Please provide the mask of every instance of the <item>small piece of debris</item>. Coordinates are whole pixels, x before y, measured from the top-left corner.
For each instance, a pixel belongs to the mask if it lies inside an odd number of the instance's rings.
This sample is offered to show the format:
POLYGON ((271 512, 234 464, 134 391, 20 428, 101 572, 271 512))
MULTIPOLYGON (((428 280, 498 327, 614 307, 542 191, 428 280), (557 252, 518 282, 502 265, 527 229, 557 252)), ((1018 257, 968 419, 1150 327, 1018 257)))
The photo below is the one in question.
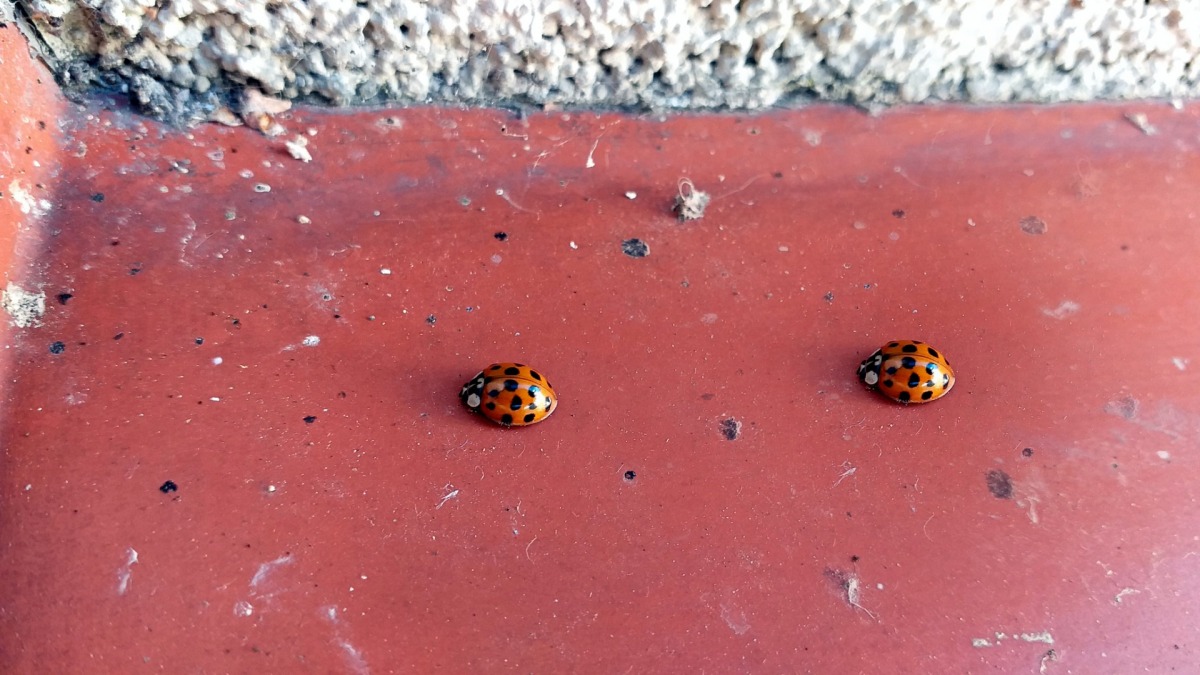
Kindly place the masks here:
POLYGON ((304 423, 309 424, 313 424, 318 418, 314 415, 308 415, 303 418, 304 423))
POLYGON ((259 183, 254 185, 254 191, 258 193, 267 193, 271 191, 271 186, 267 184, 263 183, 259 183))
POLYGON ((123 338, 125 334, 126 333, 120 332, 116 334, 115 334, 113 338, 115 340, 119 340, 123 338))
POLYGON ((578 249, 578 245, 573 241, 569 241, 569 245, 571 249, 576 250, 578 249))
POLYGON ((1061 320, 1080 312, 1081 306, 1077 303, 1070 300, 1064 300, 1058 307, 1051 309, 1043 309, 1042 313, 1047 316, 1056 319, 1061 320))
POLYGON ((52 354, 62 354, 65 350, 65 343, 61 341, 54 341, 49 347, 49 352, 52 354))
POLYGON ((193 342, 197 345, 203 345, 204 341, 204 337, 196 337, 193 342))
POLYGON ((177 491, 178 487, 175 482, 171 480, 166 480, 158 489, 165 494, 177 491))
POLYGON ((292 158, 306 163, 311 162, 313 158, 310 152, 307 148, 308 144, 308 138, 298 135, 292 140, 286 142, 285 146, 292 158))
POLYGON ((1124 118, 1145 135, 1150 136, 1156 135, 1158 131, 1156 127, 1150 123, 1147 115, 1143 113, 1125 113, 1124 118))
POLYGON ((628 256, 636 258, 646 257, 649 253, 649 245, 637 238, 631 238, 623 241, 621 246, 622 252, 628 256))
POLYGON ((719 425, 720 432, 726 440, 733 441, 739 438, 742 426, 742 422, 733 418, 722 419, 719 425))
POLYGON ((834 292, 830 291, 823 296, 825 301, 828 303, 833 303, 834 299, 834 292))
POLYGON ((311 219, 304 215, 299 215, 296 220, 300 224, 309 224, 312 222, 311 219))
POLYGON ((637 193, 633 191, 628 191, 624 193, 626 194, 625 195, 628 199, 633 200, 637 198, 637 193))
POLYGON ((65 306, 74 296, 70 293, 61 293, 56 296, 59 303, 65 306))
POLYGON ((385 276, 390 275, 391 275, 392 271, 390 268, 381 268, 380 270, 380 274, 385 276))
POLYGON ((247 125, 256 129, 268 136, 276 136, 286 133, 284 127, 276 120, 276 116, 290 109, 292 105, 290 101, 268 97, 257 89, 247 88, 244 92, 241 108, 241 116, 247 125))
POLYGON ((320 344, 320 340, 319 336, 314 335, 310 335, 305 337, 302 341, 302 345, 306 347, 314 347, 320 344))
POLYGON ((1002 470, 994 469, 988 471, 986 475, 986 481, 989 492, 997 499, 1012 499, 1014 492, 1013 482, 1010 476, 1002 470))
POLYGON ((898 219, 903 219, 907 216, 905 210, 901 209, 896 209, 892 211, 892 215, 898 219))
POLYGON ((498 231, 493 234, 495 239, 502 242, 507 240, 509 235, 503 231, 498 231))
POLYGON ((430 314, 425 320, 428 324, 432 326, 436 325, 437 320, 435 314, 430 314))
POLYGON ((631 481, 636 478, 636 472, 633 470, 628 470, 624 472, 624 476, 625 480, 631 481))
POLYGON ((93 202, 100 203, 105 200, 105 194, 97 192, 90 196, 93 202))
POLYGON ((1045 233, 1048 228, 1047 224, 1041 219, 1035 216, 1028 216, 1020 219, 1020 226, 1021 230, 1028 234, 1035 235, 1040 235, 1045 233))
POLYGON ((1030 457, 1035 453, 1032 447, 1027 447, 1022 450, 1022 455, 1025 457, 1030 457))
POLYGON ((702 218, 712 197, 706 192, 696 189, 693 182, 687 178, 681 178, 678 183, 678 192, 674 199, 673 209, 681 223, 702 218))
MULTIPOLYGON (((21 328, 25 328, 40 325, 40 320, 45 312, 45 292, 30 293, 10 282, 0 295, 0 304, 9 315, 12 324, 21 328)), ((68 293, 61 293, 58 297, 61 304, 65 304, 72 296, 68 293)))

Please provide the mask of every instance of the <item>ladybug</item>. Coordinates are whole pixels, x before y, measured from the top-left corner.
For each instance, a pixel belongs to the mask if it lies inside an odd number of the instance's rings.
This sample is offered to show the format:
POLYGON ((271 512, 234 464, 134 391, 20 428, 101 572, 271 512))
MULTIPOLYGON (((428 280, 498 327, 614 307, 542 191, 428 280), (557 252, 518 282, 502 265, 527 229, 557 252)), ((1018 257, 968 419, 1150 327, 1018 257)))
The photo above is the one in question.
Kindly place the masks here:
POLYGON ((556 408, 558 400, 552 385, 536 370, 521 363, 494 363, 479 373, 464 385, 460 393, 460 399, 468 409, 479 412, 489 419, 504 426, 524 426, 534 424, 547 418, 556 408))
POLYGON ((857 371, 858 377, 869 387, 877 390, 887 397, 902 403, 922 403, 935 400, 945 395, 954 386, 955 378, 953 370, 945 356, 931 346, 920 341, 902 340, 889 342, 862 361, 857 371))

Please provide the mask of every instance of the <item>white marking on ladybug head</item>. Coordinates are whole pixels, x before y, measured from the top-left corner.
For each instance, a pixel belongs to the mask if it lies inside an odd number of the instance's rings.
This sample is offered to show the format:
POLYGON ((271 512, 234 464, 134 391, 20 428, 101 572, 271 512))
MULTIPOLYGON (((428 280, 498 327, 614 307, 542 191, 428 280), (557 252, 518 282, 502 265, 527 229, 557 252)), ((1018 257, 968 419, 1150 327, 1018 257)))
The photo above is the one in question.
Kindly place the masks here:
POLYGON ((466 402, 467 406, 471 408, 476 408, 480 406, 481 400, 480 396, 476 393, 472 393, 467 397, 466 402))
POLYGON ((876 385, 878 383, 879 377, 878 373, 874 370, 870 370, 863 375, 863 380, 867 385, 872 386, 876 385))

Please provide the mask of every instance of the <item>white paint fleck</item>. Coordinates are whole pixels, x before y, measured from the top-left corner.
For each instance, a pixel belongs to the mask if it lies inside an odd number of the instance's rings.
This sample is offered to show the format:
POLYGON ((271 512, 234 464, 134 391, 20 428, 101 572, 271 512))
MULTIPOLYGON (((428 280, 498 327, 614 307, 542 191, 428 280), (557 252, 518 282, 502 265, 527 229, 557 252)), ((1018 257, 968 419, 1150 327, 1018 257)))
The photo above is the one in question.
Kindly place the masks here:
POLYGON ((258 193, 267 193, 271 191, 271 185, 263 183, 259 183, 254 185, 254 191, 258 193))
MULTIPOLYGON (((442 497, 441 500, 437 506, 436 509, 442 508, 448 500, 453 499, 458 497, 460 491, 457 489, 453 489, 442 497)), ((453 487, 450 485, 445 486, 448 488, 453 487)))
POLYGON ((214 402, 218 402, 221 400, 220 397, 210 397, 210 401, 214 402))
POLYGON ((1078 303, 1068 300, 1064 300, 1059 306, 1053 309, 1048 309, 1044 308, 1041 312, 1045 315, 1055 319, 1062 320, 1079 312, 1081 307, 1078 303))
POLYGON ((490 259, 493 264, 500 264, 502 261, 502 257, 498 254, 493 254, 490 259))
POLYGON ((1134 588, 1126 587, 1119 591, 1114 597, 1112 601, 1114 605, 1122 605, 1124 596, 1140 593, 1140 590, 1134 588))
POLYGON ((310 218, 305 215, 300 215, 296 217, 299 224, 309 224, 312 222, 310 218))
POLYGON ((780 252, 785 253, 790 251, 789 247, 785 245, 781 245, 776 249, 780 252))
POLYGON ((633 191, 629 191, 625 192, 625 194, 626 198, 633 200, 637 198, 637 193, 633 191))
POLYGON ((221 365, 223 362, 223 358, 218 356, 219 357, 214 357, 211 361, 213 365, 221 365))
POLYGON ((576 242, 570 240, 569 245, 571 249, 576 250, 578 249, 576 242))
POLYGON ((1173 365, 1180 371, 1185 371, 1189 363, 1189 359, 1180 357, 1174 357, 1172 360, 1173 365))
POLYGON ((700 318, 701 323, 708 325, 715 323, 718 319, 718 314, 714 313, 704 313, 700 318))
POLYGON ((733 632, 738 635, 742 635, 749 631, 751 626, 746 617, 744 612, 722 604, 720 607, 720 614, 722 619, 733 632))
POLYGON ((380 270, 380 274, 385 276, 390 275, 392 274, 392 270, 389 268, 381 268, 380 270))
POLYGON ((131 584, 132 566, 138 562, 138 554, 136 550, 129 546, 126 553, 126 561, 118 570, 117 576, 118 578, 117 593, 122 596, 127 592, 131 584))
POLYGON ((40 320, 46 310, 44 292, 29 292, 10 282, 0 295, 0 305, 9 314, 12 325, 23 328, 41 325, 40 320))
POLYGON ((278 567, 292 563, 294 559, 291 555, 286 554, 273 560, 261 564, 252 578, 250 582, 250 588, 255 588, 266 581, 271 572, 278 567))
POLYGON ((1050 645, 1054 645, 1054 640, 1051 634, 1047 630, 1039 633, 1022 633, 1018 636, 1020 640, 1027 642, 1036 642, 1050 645))
POLYGON ((233 607, 233 612, 235 616, 242 617, 248 617, 252 615, 254 611, 253 605, 247 601, 242 600, 235 603, 233 607))
POLYGON ((1171 461, 1171 455, 1169 451, 1164 450, 1160 450, 1156 452, 1157 457, 1164 461, 1171 461))
POLYGON ((302 341, 302 345, 306 347, 314 347, 320 344, 320 340, 319 336, 315 335, 311 335, 306 337, 302 341))
POLYGON ((357 675, 367 675, 370 670, 360 650, 344 639, 338 638, 335 642, 341 647, 347 666, 357 675))
POLYGON ((986 638, 972 638, 972 646, 976 648, 980 648, 991 647, 992 645, 991 641, 986 638))
POLYGON ((8 186, 9 193, 17 204, 20 211, 24 214, 39 217, 45 216, 51 210, 52 205, 48 200, 35 198, 21 182, 19 179, 14 179, 8 186))
POLYGON ((32 484, 26 484, 25 489, 25 491, 29 491, 32 490, 32 484))

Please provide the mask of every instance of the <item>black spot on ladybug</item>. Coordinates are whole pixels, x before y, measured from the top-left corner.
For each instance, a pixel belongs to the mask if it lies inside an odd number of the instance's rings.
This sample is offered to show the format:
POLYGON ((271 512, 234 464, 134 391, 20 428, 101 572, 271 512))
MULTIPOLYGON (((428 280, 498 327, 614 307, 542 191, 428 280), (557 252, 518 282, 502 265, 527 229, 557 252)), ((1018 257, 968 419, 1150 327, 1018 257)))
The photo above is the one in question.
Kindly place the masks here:
POLYGON ((530 385, 527 390, 529 397, 536 397, 541 392, 541 388, 536 385, 530 385))
POLYGON ((893 366, 889 366, 886 370, 887 375, 894 375, 898 371, 897 367, 893 366))
POLYGON ((491 401, 490 401, 486 403, 485 407, 489 410, 495 410, 496 406, 495 402, 491 401))
POLYGON ((949 375, 944 373, 943 378, 943 386, 945 386, 949 385, 950 379, 949 375))
POLYGON ((906 391, 900 391, 897 397, 899 401, 904 402, 909 402, 912 396, 906 391))
POLYGON ((65 343, 61 341, 54 341, 49 347, 49 352, 52 354, 62 354, 65 350, 65 343))
POLYGON ((511 376, 514 376, 520 374, 520 368, 514 367, 509 367, 504 370, 504 374, 511 376))
POLYGON ((552 399, 548 398, 547 398, 544 405, 544 409, 548 411, 551 409, 552 403, 552 399))
POLYGON ((534 421, 537 415, 530 413, 525 415, 523 419, 524 423, 528 424, 534 421))
POLYGON ((161 492, 165 494, 177 491, 178 487, 176 483, 171 480, 167 480, 158 488, 161 492))
POLYGON ((498 390, 490 390, 487 392, 489 397, 498 397, 501 392, 501 390, 496 389, 498 390))
POLYGON ((494 233, 494 238, 502 242, 507 240, 509 235, 506 232, 500 231, 494 233))
POLYGON ((499 370, 503 367, 502 366, 501 364, 494 364, 489 367, 489 370, 499 370))
POLYGON ((527 406, 527 409, 532 410, 536 410, 537 408, 537 403, 538 402, 534 401, 527 406))
POLYGON ((934 358, 939 358, 939 353, 935 349, 931 347, 927 347, 927 350, 930 356, 934 358))
POLYGON ((889 348, 894 348, 899 346, 899 342, 890 342, 888 345, 889 348))
POLYGON ((923 392, 921 396, 921 400, 927 401, 931 399, 933 394, 932 390, 928 390, 923 392))
POLYGON ((721 433, 726 440, 732 441, 737 439, 740 435, 742 423, 734 418, 726 418, 721 421, 719 426, 721 433))
POLYGON ((519 396, 514 396, 510 404, 510 409, 514 411, 519 410, 524 404, 523 399, 519 396))
POLYGON ((913 388, 919 386, 921 381, 919 375, 915 372, 911 374, 907 383, 908 387, 913 388))
POLYGON ((542 381, 542 377, 537 371, 531 370, 530 373, 530 377, 535 380, 538 381, 542 381))
POLYGON ((894 381, 890 379, 883 381, 883 386, 886 388, 890 388, 894 387, 894 381))
POLYGON ((901 349, 902 352, 907 353, 913 353, 917 352, 917 346, 914 344, 905 344, 901 349))
POLYGON ((510 379, 506 379, 503 384, 505 390, 510 391, 515 391, 519 388, 519 384, 516 380, 510 379))
POLYGON ((303 418, 303 421, 307 424, 312 424, 316 421, 317 417, 313 415, 308 415, 303 418))
POLYGON ((507 413, 502 415, 500 420, 501 424, 507 425, 511 425, 513 421, 513 416, 507 413))
POLYGON ((649 245, 637 238, 633 238, 622 241, 621 248, 623 253, 631 257, 637 258, 646 257, 649 253, 649 245))
POLYGON ((936 372, 938 368, 937 364, 933 363, 927 363, 925 369, 928 375, 932 375, 936 372))
POLYGON ((1011 477, 1003 471, 996 469, 992 469, 986 475, 986 481, 989 492, 995 497, 999 499, 1010 499, 1013 497, 1014 489, 1011 477))
POLYGON ((903 367, 906 369, 914 369, 916 365, 916 358, 909 356, 903 357, 901 362, 903 367))

